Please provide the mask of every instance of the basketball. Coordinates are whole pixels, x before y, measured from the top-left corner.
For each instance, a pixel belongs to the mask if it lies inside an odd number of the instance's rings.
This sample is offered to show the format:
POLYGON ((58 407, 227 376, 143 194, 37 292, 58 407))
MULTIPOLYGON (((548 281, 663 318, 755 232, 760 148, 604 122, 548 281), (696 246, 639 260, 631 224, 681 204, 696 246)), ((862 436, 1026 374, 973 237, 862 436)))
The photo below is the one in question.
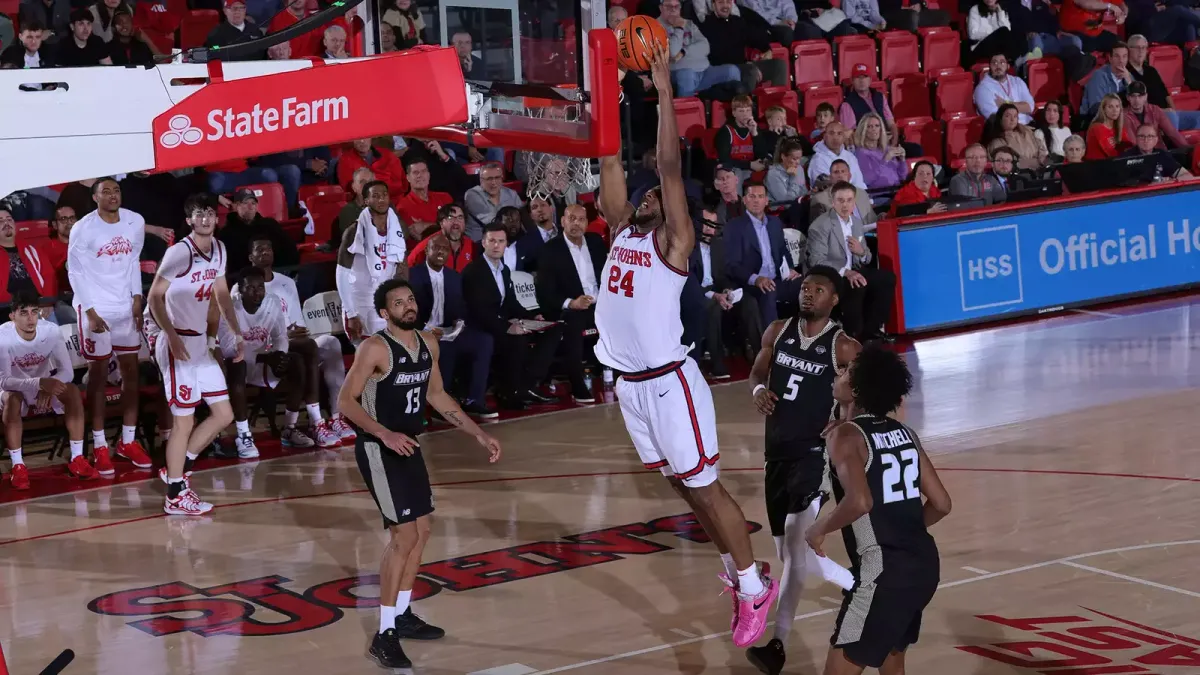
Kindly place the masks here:
POLYGON ((619 25, 616 32, 618 44, 618 63, 624 70, 636 72, 648 72, 651 68, 655 42, 666 48, 668 44, 668 36, 665 29, 657 19, 642 14, 626 17, 619 25))

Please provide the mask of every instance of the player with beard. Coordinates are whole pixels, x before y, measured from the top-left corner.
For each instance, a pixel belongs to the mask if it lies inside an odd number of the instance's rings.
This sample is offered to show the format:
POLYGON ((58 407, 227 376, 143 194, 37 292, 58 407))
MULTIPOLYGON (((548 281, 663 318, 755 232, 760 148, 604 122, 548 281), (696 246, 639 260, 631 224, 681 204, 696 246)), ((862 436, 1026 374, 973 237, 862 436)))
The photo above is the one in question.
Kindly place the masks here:
POLYGON ((823 433, 832 416, 834 379, 860 352, 862 346, 843 332, 840 325, 829 318, 837 303, 841 277, 836 269, 818 265, 809 270, 801 283, 799 318, 773 321, 764 333, 761 348, 755 360, 749 377, 756 408, 765 418, 765 496, 768 521, 784 570, 773 639, 766 645, 748 649, 747 658, 765 674, 778 675, 784 666, 786 644, 807 574, 819 572, 826 580, 848 590, 855 584, 851 573, 827 558, 819 558, 804 542, 805 532, 816 519, 821 507, 820 493, 827 466, 823 433))
POLYGON ((430 481, 417 436, 423 432, 426 402, 446 420, 474 437, 488 451, 490 463, 500 459, 501 445, 477 426, 444 389, 438 365, 438 339, 419 330, 418 304, 407 281, 389 278, 374 291, 376 314, 387 326, 361 343, 341 392, 340 408, 345 416, 359 428, 355 459, 391 535, 380 565, 381 608, 379 628, 369 649, 369 655, 385 668, 406 668, 412 666, 399 641, 403 638, 425 640, 442 638, 446 632, 423 621, 412 612, 410 601, 424 547, 430 535, 430 521, 434 507, 430 481), (385 604, 394 597, 394 605, 385 604))
POLYGON ((672 95, 669 54, 660 46, 653 57, 652 74, 660 105, 657 158, 661 187, 649 190, 636 210, 629 204, 625 172, 618 155, 602 158, 599 196, 602 213, 610 226, 612 245, 601 276, 595 316, 599 337, 595 352, 598 361, 622 374, 615 385, 625 424, 642 463, 648 468, 661 470, 674 490, 687 502, 720 553, 727 572, 720 578, 733 592, 733 642, 740 647, 749 647, 763 634, 778 586, 756 562, 743 511, 720 482, 715 413, 711 393, 702 374, 682 343, 681 295, 696 234, 687 206, 672 95))
POLYGON ((94 469, 83 456, 84 410, 79 391, 71 381, 74 373, 59 327, 41 318, 38 295, 34 291, 22 290, 14 295, 10 304, 9 322, 0 326, 0 409, 3 420, 5 438, 12 463, 10 482, 15 490, 28 490, 30 486, 28 473, 22 457, 23 417, 52 413, 65 416, 71 455, 66 469, 71 475, 86 481, 97 478, 94 469))

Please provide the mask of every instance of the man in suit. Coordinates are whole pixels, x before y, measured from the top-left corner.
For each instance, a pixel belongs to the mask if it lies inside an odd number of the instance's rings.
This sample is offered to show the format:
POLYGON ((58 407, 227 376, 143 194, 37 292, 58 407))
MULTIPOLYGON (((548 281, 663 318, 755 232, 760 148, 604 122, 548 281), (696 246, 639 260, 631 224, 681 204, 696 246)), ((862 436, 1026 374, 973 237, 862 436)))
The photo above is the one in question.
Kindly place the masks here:
POLYGON ((563 235, 548 240, 541 249, 536 277, 536 292, 539 305, 547 319, 564 321, 564 362, 571 385, 573 397, 577 403, 594 403, 594 395, 584 384, 583 367, 585 356, 590 358, 596 335, 594 306, 608 249, 600 235, 585 232, 588 224, 586 209, 582 205, 574 204, 566 207, 562 220, 563 235), (584 331, 591 331, 585 341, 584 331))
POLYGON ((725 242, 719 232, 720 226, 715 208, 706 208, 701 211, 697 244, 689 259, 689 275, 694 278, 703 297, 704 329, 698 337, 695 353, 702 353, 702 346, 707 346, 711 358, 710 375, 715 379, 726 379, 730 377, 725 361, 726 352, 723 340, 723 325, 724 317, 731 314, 737 317, 739 334, 742 340, 756 346, 761 343, 763 329, 759 316, 758 305, 747 297, 735 304, 729 294, 739 286, 729 279, 727 272, 725 242))
POLYGON ((723 231, 727 258, 726 269, 733 282, 745 288, 745 300, 757 303, 762 324, 766 325, 778 318, 777 299, 782 298, 793 298, 797 296, 800 275, 784 241, 782 224, 778 218, 766 214, 766 208, 769 200, 765 186, 759 181, 748 181, 742 199, 746 210, 745 214, 728 222, 723 231))
MULTIPOLYGON (((831 164, 828 187, 813 194, 811 199, 810 212, 810 223, 820 216, 832 210, 832 186, 841 182, 850 182, 851 171, 848 163, 843 160, 836 160, 831 164)), ((865 190, 857 190, 854 205, 854 215, 859 218, 864 226, 877 223, 878 217, 872 206, 871 199, 865 190)))
POLYGON ((509 409, 523 409, 528 404, 545 404, 556 400, 537 391, 537 387, 545 379, 562 334, 561 324, 539 332, 531 331, 521 325, 522 320, 540 319, 541 315, 534 316, 518 303, 509 267, 503 262, 508 240, 506 228, 501 222, 493 222, 486 226, 483 239, 483 255, 468 265, 462 275, 467 308, 468 324, 491 334, 500 356, 498 399, 502 406, 509 409))
POLYGON ((883 337, 883 327, 890 315, 896 280, 893 273, 870 266, 872 255, 865 242, 862 220, 854 213, 858 188, 844 180, 832 186, 833 209, 810 223, 808 235, 807 261, 810 268, 820 265, 825 265, 839 270, 846 282, 838 296, 843 326, 849 335, 863 341, 883 337))
POLYGON ((422 324, 439 339, 440 351, 438 362, 448 387, 454 382, 456 364, 460 356, 467 356, 472 364, 462 409, 476 418, 489 419, 497 417, 498 413, 486 405, 486 393, 494 343, 492 336, 472 326, 465 326, 455 339, 448 341, 441 340, 443 334, 453 330, 457 321, 466 319, 467 311, 463 290, 462 276, 446 264, 451 254, 451 244, 444 234, 439 232, 428 240, 424 262, 411 268, 409 280, 418 304, 418 317, 422 324))

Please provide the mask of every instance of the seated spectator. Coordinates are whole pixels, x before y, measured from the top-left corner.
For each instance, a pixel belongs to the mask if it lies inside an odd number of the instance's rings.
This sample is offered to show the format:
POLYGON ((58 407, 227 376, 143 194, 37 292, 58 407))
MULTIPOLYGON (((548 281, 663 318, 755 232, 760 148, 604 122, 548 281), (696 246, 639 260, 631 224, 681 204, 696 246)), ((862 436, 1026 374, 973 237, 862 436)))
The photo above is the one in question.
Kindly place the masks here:
POLYGON ((216 238, 225 244, 228 269, 239 270, 250 265, 250 245, 253 240, 265 236, 272 240, 275 263, 282 267, 290 267, 299 264, 299 256, 296 244, 283 230, 279 223, 272 218, 265 217, 258 213, 258 199, 253 190, 247 189, 238 189, 232 196, 233 208, 227 216, 225 225, 216 232, 216 238))
POLYGON ((774 148, 767 148, 764 143, 758 141, 758 126, 753 114, 753 101, 749 96, 738 95, 730 102, 731 118, 717 133, 714 141, 716 148, 719 162, 738 176, 739 181, 743 182, 749 179, 752 173, 765 170, 774 148))
MULTIPOLYGON (((849 164, 843 160, 835 160, 830 166, 828 179, 823 185, 821 191, 814 192, 810 201, 810 222, 832 209, 833 196, 831 187, 841 182, 850 182, 851 172, 849 164)), ((864 225, 872 225, 877 222, 878 217, 872 206, 871 199, 865 190, 858 190, 855 194, 854 215, 861 220, 864 225)))
POLYGON ((1163 110, 1147 101, 1147 87, 1143 82, 1133 81, 1127 88, 1128 107, 1124 110, 1125 126, 1129 129, 1136 129, 1143 125, 1149 125, 1155 128, 1159 141, 1160 149, 1164 150, 1168 149, 1168 143, 1170 148, 1180 148, 1189 147, 1188 143, 1174 126, 1163 110))
POLYGON ((1074 134, 1067 139, 1063 144, 1064 152, 1064 163, 1080 163, 1085 160, 1086 150, 1086 140, 1081 136, 1074 134))
POLYGON ((767 109, 764 114, 767 125, 767 129, 759 128, 760 143, 763 147, 770 149, 773 156, 778 153, 779 143, 785 139, 795 139, 800 142, 804 154, 811 154, 812 148, 807 139, 799 135, 797 129, 787 123, 787 110, 782 106, 776 105, 767 109))
POLYGON ((0 68, 24 69, 29 68, 46 68, 54 66, 53 50, 48 46, 43 45, 43 35, 46 30, 45 25, 37 20, 28 20, 22 19, 19 34, 19 43, 6 46, 0 54, 0 68))
POLYGON ((989 62, 989 71, 985 76, 981 77, 973 93, 973 100, 978 113, 985 118, 989 118, 997 112, 1000 106, 1009 103, 1016 105, 1019 115, 1018 119, 1021 124, 1029 125, 1032 121, 1032 115, 1035 109, 1035 103, 1026 83, 1018 77, 1009 73, 1009 60, 1002 54, 997 54, 992 56, 989 62))
POLYGON ((992 149, 991 160, 992 172, 1000 183, 1007 193, 1022 190, 1027 182, 1033 179, 1032 173, 1019 167, 1021 156, 1012 148, 1003 145, 992 149))
POLYGON ((479 185, 468 190, 464 197, 464 202, 467 219, 466 235, 476 242, 482 238, 485 225, 492 222, 500 209, 506 206, 513 206, 519 208, 523 205, 520 195, 515 191, 503 185, 503 168, 499 163, 489 162, 482 167, 479 173, 479 185))
POLYGON ((1129 58, 1127 67, 1134 80, 1144 83, 1147 88, 1148 102, 1162 108, 1177 130, 1184 131, 1200 128, 1200 111, 1188 111, 1176 110, 1173 101, 1158 71, 1148 63, 1149 42, 1144 35, 1132 35, 1127 41, 1129 58))
MULTIPOLYGON (((707 205, 701 212, 696 245, 689 259, 688 272, 703 297, 703 326, 691 331, 697 337, 694 355, 700 356, 706 347, 710 355, 710 374, 715 380, 728 379, 730 375, 724 359, 727 353, 723 332, 724 316, 729 315, 735 317, 742 344, 760 345, 763 330, 756 303, 745 297, 735 304, 729 294, 741 285, 728 277, 726 245, 715 211, 707 205)), ((734 353, 741 354, 743 350, 735 348, 734 353)))
MULTIPOLYGON (((878 115, 885 125, 886 136, 898 144, 901 137, 885 94, 871 87, 871 71, 865 64, 858 64, 853 67, 852 87, 845 92, 845 98, 839 109, 839 120, 846 129, 857 129, 865 115, 871 113, 878 115)), ((922 149, 917 144, 906 144, 905 153, 920 156, 922 149)))
POLYGON ((832 104, 825 102, 821 102, 817 107, 814 118, 814 127, 810 135, 810 140, 815 141, 819 140, 822 136, 828 124, 835 120, 836 112, 832 104))
POLYGON ((726 246, 726 273, 747 293, 743 301, 756 303, 764 326, 778 318, 777 300, 797 297, 799 275, 796 262, 792 261, 784 240, 782 224, 777 217, 766 214, 768 199, 766 187, 761 183, 751 181, 745 187, 746 214, 727 222, 723 229, 726 246))
MULTIPOLYGON (((1019 68, 1024 62, 1028 45, 1026 36, 1014 33, 1008 14, 1000 5, 998 0, 979 0, 969 10, 967 20, 967 35, 970 46, 970 53, 965 65, 992 59, 993 55, 1002 54, 1019 68)), ((1029 58, 1041 58, 1041 51, 1029 54, 1029 58)))
POLYGON ((429 190, 430 174, 427 162, 421 157, 417 157, 405 164, 405 172, 410 191, 397 200, 395 207, 407 225, 414 238, 420 239, 426 237, 431 227, 436 229, 437 213, 440 208, 453 202, 450 194, 442 192, 433 192, 429 190))
POLYGON ((508 241, 514 243, 505 247, 503 260, 510 270, 531 272, 530 265, 536 265, 536 259, 528 260, 528 250, 519 252, 517 246, 527 233, 521 208, 510 206, 499 209, 492 223, 500 223, 505 229, 508 241), (522 252, 526 253, 526 257, 521 257, 522 252))
MULTIPOLYGON (((935 170, 933 164, 927 160, 920 160, 914 166, 909 179, 896 193, 890 203, 889 216, 897 217, 899 208, 915 204, 925 204, 941 198, 942 194, 935 181, 935 170)), ((924 213, 939 213, 947 210, 947 205, 942 202, 934 202, 924 213)))
POLYGON ((880 4, 881 13, 886 22, 885 29, 904 30, 916 33, 919 28, 949 26, 951 22, 951 16, 946 10, 934 8, 923 2, 914 2, 907 6, 896 0, 883 0, 880 4))
MULTIPOLYGON (((508 248, 515 249, 515 270, 533 272, 537 270, 540 254, 545 244, 558 236, 559 232, 555 222, 555 208, 550 202, 539 196, 530 198, 529 207, 530 218, 534 226, 522 232, 519 238, 515 238, 515 245, 508 248)), ((509 206, 501 211, 510 211, 509 206)), ((519 210, 516 214, 519 220, 520 214, 519 210)), ((641 203, 636 201, 631 203, 641 203)))
POLYGON ((1134 145, 1132 130, 1127 128, 1120 98, 1117 94, 1106 94, 1101 101, 1094 118, 1088 128, 1086 138, 1087 152, 1084 158, 1090 160, 1111 158, 1117 156, 1134 145))
POLYGON ((977 143, 967 147, 964 152, 965 166, 950 180, 949 191, 952 196, 962 198, 981 198, 987 206, 1004 202, 1007 197, 1006 191, 997 178, 987 171, 988 156, 984 147, 977 143))
POLYGON ((714 170, 714 177, 713 184, 720 198, 716 210, 719 222, 725 224, 745 213, 745 207, 741 199, 740 181, 732 169, 726 167, 719 163, 714 170))
POLYGON ((802 164, 803 150, 798 138, 789 138, 781 141, 774 161, 769 168, 764 182, 766 186, 770 204, 789 205, 783 216, 783 220, 790 226, 799 228, 804 220, 801 207, 801 203, 808 191, 802 164))
MULTIPOLYGON (((187 0, 138 0, 133 3, 133 13, 134 23, 139 34, 146 33, 168 36, 173 36, 180 26, 184 15, 189 11, 187 0)), ((270 32, 276 32, 274 28, 270 32)))
POLYGON ((0 303, 6 303, 17 293, 24 291, 36 293, 38 297, 56 297, 58 293, 57 280, 58 276, 57 271, 50 266, 50 258, 43 244, 29 244, 18 247, 15 239, 16 231, 16 222, 7 204, 0 201, 0 270, 6 270, 7 274, 0 274, 0 303))
POLYGON ((1038 169, 1048 162, 1049 152, 1044 143, 1031 127, 1019 122, 1019 114, 1016 105, 1005 103, 988 121, 984 136, 989 152, 1001 147, 1007 147, 1015 151, 1019 158, 1019 168, 1029 170, 1038 169))
POLYGON ((79 67, 112 64, 105 41, 93 34, 93 15, 89 10, 81 8, 71 11, 71 35, 63 37, 55 45, 55 64, 62 67, 79 67))
POLYGON ((1110 12, 1117 23, 1125 23, 1128 13, 1126 6, 1121 0, 1110 1, 1106 0, 1062 0, 1062 5, 1058 15, 1060 28, 1063 32, 1077 36, 1081 41, 1080 49, 1085 53, 1110 51, 1121 40, 1116 34, 1103 29, 1105 12, 1110 12))
POLYGON ((538 319, 542 316, 525 310, 518 301, 510 270, 503 260, 508 237, 502 223, 488 224, 483 239, 483 254, 470 263, 462 273, 467 306, 468 324, 491 334, 501 358, 498 364, 499 381, 495 389, 501 407, 520 410, 531 404, 546 404, 557 400, 538 391, 548 372, 562 335, 562 325, 556 325, 541 331, 533 331, 523 325, 523 320, 538 319))
POLYGON ((890 315, 896 281, 894 273, 870 265, 874 257, 866 243, 863 222, 854 214, 857 189, 851 184, 843 181, 832 186, 833 206, 831 211, 813 220, 809 227, 807 247, 807 262, 810 269, 821 264, 837 270, 845 280, 839 296, 842 323, 847 333, 863 342, 884 337, 884 326, 890 315))
POLYGON ((351 147, 342 153, 338 161, 337 172, 337 181, 344 189, 348 189, 355 170, 364 167, 369 168, 375 174, 376 179, 387 183, 390 194, 397 198, 408 191, 409 187, 402 164, 397 156, 392 152, 376 146, 372 138, 361 138, 352 142, 351 147))
POLYGON ((1064 155, 1063 142, 1073 134, 1065 122, 1062 104, 1057 101, 1049 101, 1038 115, 1034 126, 1035 134, 1046 147, 1052 161, 1060 161, 1064 155))
POLYGON ((354 172, 349 191, 350 198, 340 211, 333 225, 329 242, 329 248, 336 250, 341 243, 344 230, 354 225, 366 204, 366 195, 362 192, 365 185, 375 180, 374 172, 362 166, 354 172))
POLYGON ((743 17, 731 13, 735 0, 714 0, 713 12, 701 23, 700 28, 710 44, 709 62, 714 66, 729 65, 739 66, 743 91, 753 91, 761 82, 772 86, 786 86, 788 63, 772 58, 770 33, 757 29, 743 17), (747 62, 747 52, 757 53, 753 61, 747 62))
POLYGON ((790 0, 741 0, 741 4, 759 15, 769 26, 772 40, 788 47, 795 39, 795 31, 798 20, 798 16, 795 3, 790 0))
POLYGON ((1044 56, 1061 56, 1072 53, 1072 58, 1080 52, 1082 43, 1078 37, 1059 30, 1058 21, 1055 11, 1058 4, 1045 0, 1001 0, 1001 6, 1008 16, 1011 23, 1011 29, 1014 34, 1026 36, 1031 58, 1039 58, 1031 54, 1040 54, 1044 56))
POLYGON ((388 53, 398 51, 397 45, 397 34, 400 32, 398 28, 385 22, 379 23, 380 35, 380 53, 388 53))
POLYGON ((350 57, 346 49, 347 35, 345 29, 337 25, 331 25, 324 30, 323 37, 323 51, 322 58, 327 59, 345 59, 350 57))
POLYGON ((134 9, 123 0, 99 0, 87 8, 93 17, 92 34, 107 43, 112 41, 114 37, 114 19, 116 14, 122 12, 132 15, 134 9))
POLYGON ((425 25, 420 9, 414 0, 390 0, 381 4, 382 22, 393 27, 395 31, 395 50, 406 50, 421 44, 428 44, 425 25))
POLYGON ((473 37, 467 30, 460 30, 451 35, 451 44, 456 50, 465 79, 470 80, 486 80, 490 79, 485 71, 485 66, 481 58, 473 54, 473 37))
POLYGON ((25 0, 19 3, 17 24, 24 30, 37 31, 40 37, 51 43, 55 42, 70 33, 70 15, 73 5, 69 0, 25 0))
POLYGON ((1127 32, 1144 34, 1153 44, 1173 44, 1182 48, 1188 43, 1197 40, 1197 30, 1200 26, 1200 17, 1189 3, 1162 2, 1154 0, 1127 0, 1128 18, 1126 25, 1127 32))
POLYGON ((814 146, 814 154, 809 162, 807 171, 810 184, 815 184, 820 177, 829 175, 830 167, 833 161, 840 159, 846 162, 851 172, 851 181, 856 187, 865 190, 866 184, 856 157, 852 151, 845 146, 847 130, 840 122, 832 122, 826 127, 823 139, 814 146))
POLYGON ((256 157, 233 159, 206 166, 207 180, 209 192, 220 196, 228 194, 244 186, 269 183, 278 183, 282 186, 289 209, 297 205, 298 194, 301 178, 301 170, 294 165, 282 164, 273 167, 260 165, 256 157))
POLYGON ((795 4, 798 14, 798 20, 795 30, 795 40, 823 39, 856 34, 858 32, 851 23, 846 12, 839 8, 835 8, 829 0, 795 0, 795 4))
MULTIPOLYGON (((259 27, 247 21, 246 6, 245 0, 224 0, 224 14, 226 20, 215 27, 206 38, 204 44, 208 47, 227 47, 253 41, 263 37, 263 33, 259 27)), ((256 50, 243 56, 232 58, 226 56, 224 60, 262 60, 265 56, 265 50, 256 50)))
POLYGON ((498 413, 487 405, 486 393, 494 346, 493 336, 472 325, 464 325, 460 333, 452 340, 441 340, 443 335, 455 330, 456 324, 467 319, 467 305, 463 290, 463 279, 458 270, 446 265, 451 255, 451 244, 444 234, 438 232, 427 239, 427 254, 422 264, 410 265, 409 281, 418 304, 418 320, 439 340, 440 350, 438 364, 448 388, 459 394, 464 412, 480 419, 492 419, 498 417, 498 413), (465 392, 454 385, 457 364, 462 356, 469 358, 471 364, 465 392))
POLYGON ((134 31, 132 15, 125 11, 118 11, 113 18, 113 38, 108 44, 108 57, 113 65, 151 65, 158 50, 153 43, 145 39, 143 31, 134 31))
POLYGON ((1135 146, 1123 152, 1121 156, 1145 156, 1155 163, 1154 174, 1155 182, 1178 179, 1185 180, 1193 178, 1192 174, 1178 163, 1169 152, 1163 149, 1158 130, 1154 125, 1144 124, 1137 128, 1135 146))
POLYGON ((596 329, 594 304, 599 294, 599 283, 608 251, 607 246, 599 235, 585 232, 588 223, 586 210, 582 205, 574 204, 566 207, 562 218, 563 234, 548 240, 539 254, 536 275, 536 293, 539 307, 548 320, 563 321, 563 362, 575 402, 583 404, 595 402, 595 397, 584 381, 584 362, 592 360, 591 352, 595 341, 594 334, 585 337, 585 332, 596 329))
POLYGON ((328 146, 319 146, 314 148, 298 149, 260 157, 255 164, 259 166, 274 168, 281 176, 299 176, 299 182, 303 185, 330 184, 333 175, 331 168, 332 155, 328 146))
POLYGON ((883 121, 879 114, 872 112, 861 117, 854 138, 854 155, 857 160, 868 189, 886 188, 899 186, 908 173, 905 161, 906 153, 904 148, 890 143, 883 121))
POLYGON ((735 65, 712 66, 709 61, 709 41, 695 24, 681 16, 681 0, 663 0, 659 20, 667 31, 671 56, 671 79, 676 97, 689 97, 716 85, 741 82, 741 70, 735 65))
MULTIPOLYGON (((623 6, 614 4, 608 8, 606 15, 606 22, 609 29, 616 31, 621 23, 629 16, 628 12, 623 6)), ((701 18, 697 20, 703 20, 701 18)))
POLYGON ((427 248, 433 236, 441 234, 449 247, 446 261, 442 263, 457 272, 462 273, 470 262, 479 256, 478 244, 463 236, 465 221, 463 209, 455 204, 447 204, 437 210, 436 221, 439 228, 415 246, 407 256, 407 264, 411 268, 424 263, 427 253, 427 248))
MULTIPOLYGON (((58 292, 70 292, 69 278, 66 268, 70 231, 78 220, 75 209, 65 204, 60 204, 55 208, 54 217, 49 221, 50 238, 45 244, 46 261, 50 268, 55 270, 58 292)), ((69 303, 65 307, 70 308, 69 303)))
POLYGON ((461 202, 469 188, 474 186, 475 180, 468 176, 463 168, 445 148, 437 141, 431 140, 411 139, 404 152, 404 158, 409 162, 418 157, 425 158, 430 172, 430 190, 449 193, 456 202, 461 202))
POLYGON ((853 28, 860 33, 867 33, 873 31, 885 31, 888 24, 880 12, 878 0, 850 0, 842 3, 841 8, 853 28))
MULTIPOLYGON (((286 29, 308 17, 308 0, 289 0, 285 3, 284 10, 279 12, 270 20, 268 32, 274 34, 286 29)), ((304 58, 317 56, 321 53, 323 33, 313 30, 293 38, 287 42, 291 58, 304 58)), ((275 50, 274 46, 271 51, 275 50)))
POLYGON ((1108 63, 1093 71, 1084 88, 1079 114, 1085 118, 1097 115, 1102 100, 1111 95, 1120 95, 1125 93, 1128 85, 1135 80, 1128 68, 1129 50, 1125 43, 1117 42, 1110 49, 1108 63))

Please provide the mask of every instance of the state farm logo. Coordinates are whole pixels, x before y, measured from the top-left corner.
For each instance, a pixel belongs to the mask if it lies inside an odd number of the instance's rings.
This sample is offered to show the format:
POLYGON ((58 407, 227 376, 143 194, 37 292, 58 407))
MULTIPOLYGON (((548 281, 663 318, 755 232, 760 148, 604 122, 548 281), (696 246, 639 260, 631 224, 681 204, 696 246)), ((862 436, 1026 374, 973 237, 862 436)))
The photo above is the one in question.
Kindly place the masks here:
POLYGON ((183 145, 194 146, 204 140, 215 141, 227 138, 240 138, 313 125, 347 120, 349 116, 349 101, 346 96, 332 98, 319 98, 308 101, 300 101, 294 97, 284 98, 275 106, 257 103, 249 110, 240 111, 230 108, 211 110, 205 118, 207 129, 196 127, 188 114, 173 115, 168 122, 168 129, 158 139, 161 146, 169 150, 183 145))
POLYGON ((125 254, 132 254, 133 250, 131 242, 125 238, 118 236, 113 239, 109 242, 100 247, 96 254, 97 259, 106 255, 115 256, 125 254))
POLYGON ((243 337, 244 341, 248 342, 265 344, 269 339, 269 333, 265 327, 259 326, 253 326, 246 329, 243 333, 243 337))
POLYGON ((46 362, 47 357, 36 353, 30 353, 14 358, 12 362, 13 366, 19 368, 27 370, 35 368, 46 362))
POLYGON ((162 146, 169 149, 184 145, 197 145, 204 137, 203 131, 194 126, 190 117, 182 114, 173 116, 168 123, 169 130, 161 135, 159 141, 162 146))

